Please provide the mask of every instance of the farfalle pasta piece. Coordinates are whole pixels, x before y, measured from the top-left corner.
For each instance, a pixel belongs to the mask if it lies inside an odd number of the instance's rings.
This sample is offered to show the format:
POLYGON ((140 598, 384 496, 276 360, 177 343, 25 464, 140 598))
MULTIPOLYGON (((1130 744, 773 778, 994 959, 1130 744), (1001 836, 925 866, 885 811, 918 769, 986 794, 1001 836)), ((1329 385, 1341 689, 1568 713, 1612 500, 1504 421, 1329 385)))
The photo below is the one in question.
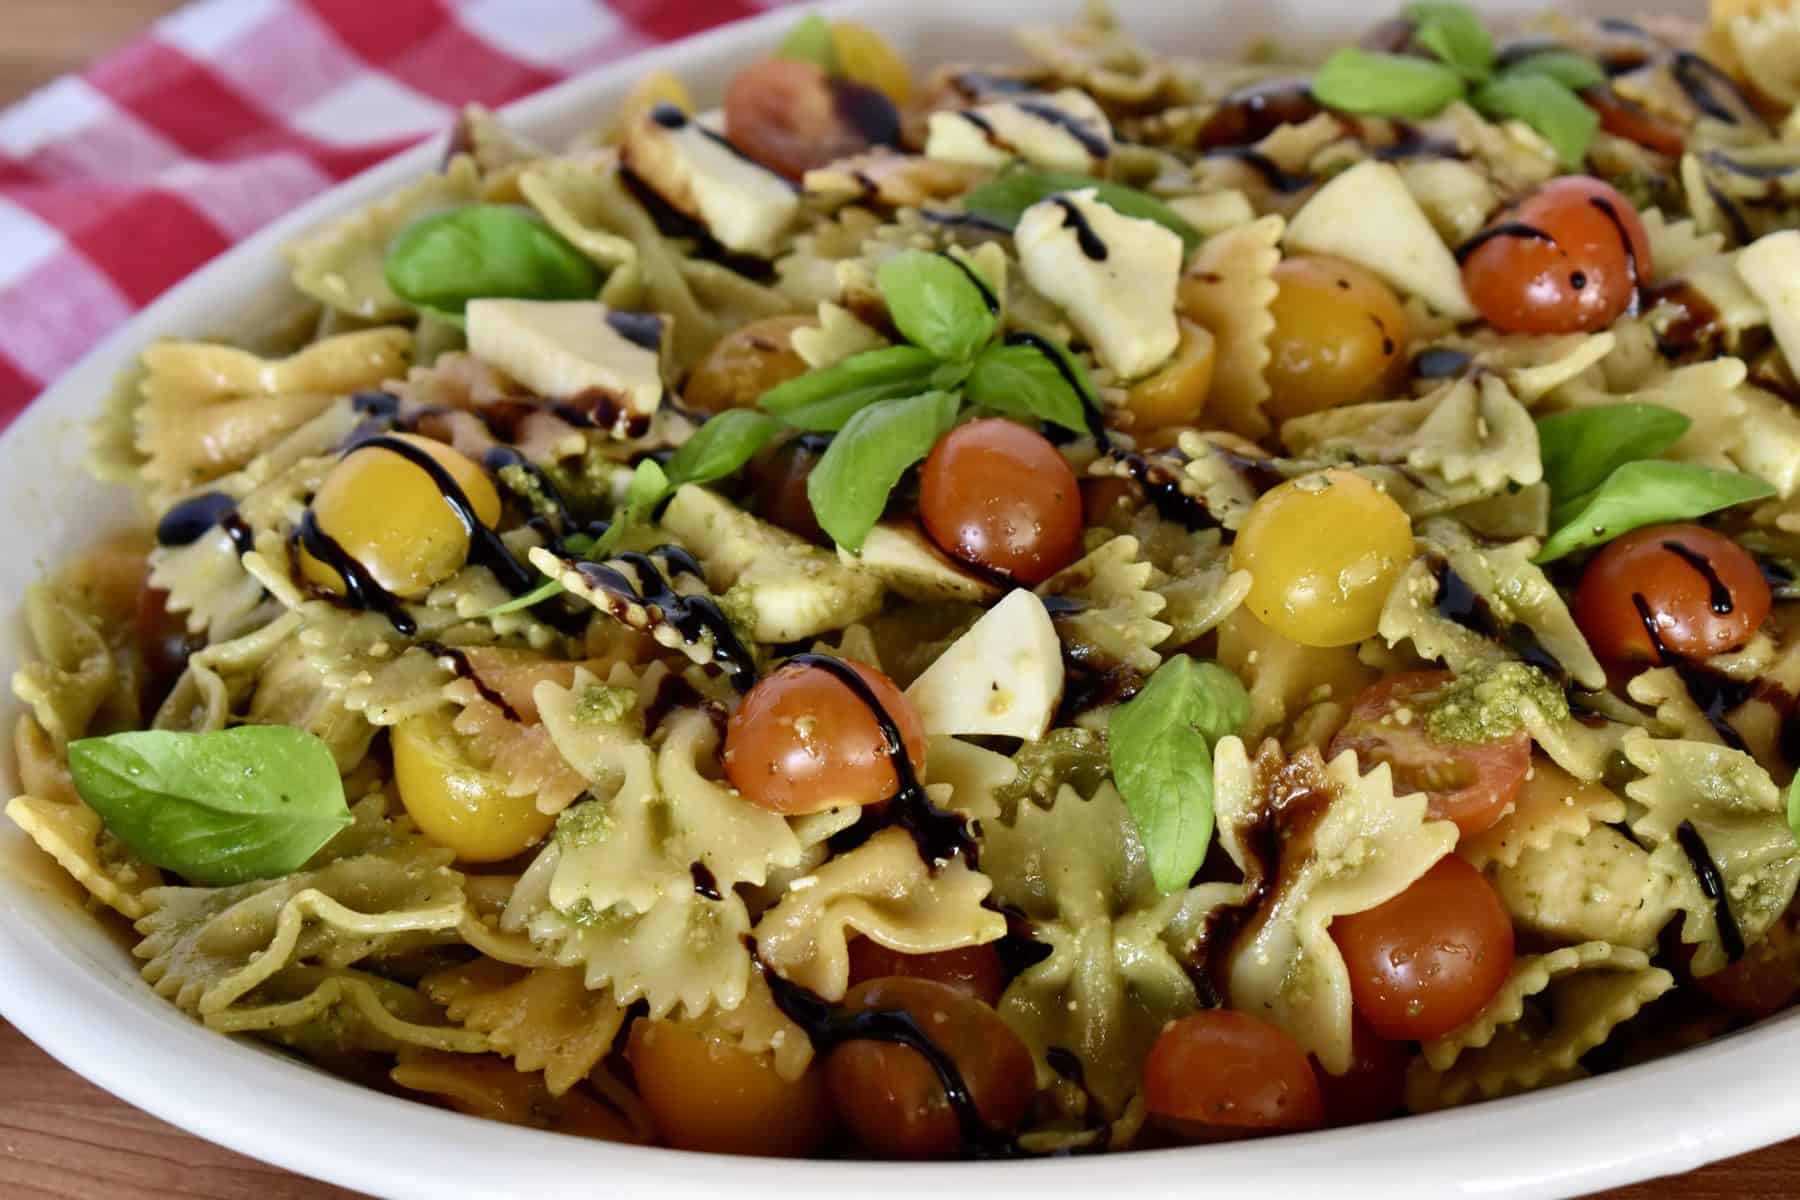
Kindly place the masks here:
POLYGON ((1180 287, 1180 307, 1185 317, 1209 329, 1215 337, 1215 371, 1208 399, 1209 419, 1238 434, 1255 439, 1270 431, 1270 422, 1262 410, 1271 392, 1264 375, 1271 354, 1267 343, 1276 326, 1271 310, 1278 288, 1272 275, 1281 258, 1280 245, 1285 225, 1280 217, 1271 215, 1217 234, 1205 242, 1185 270, 1180 287))
POLYGON ((120 668, 97 615, 86 608, 72 590, 49 583, 36 583, 25 589, 24 618, 37 656, 18 669, 11 680, 14 695, 31 708, 40 726, 58 748, 100 726, 111 726, 127 715, 119 707, 130 698, 120 696, 120 668))
POLYGON ((366 756, 376 730, 362 715, 345 707, 337 696, 323 686, 324 672, 297 638, 289 638, 279 643, 273 655, 260 666, 244 719, 251 724, 285 725, 307 731, 317 737, 330 751, 340 773, 349 774, 366 756))
POLYGON ((208 732, 226 728, 241 704, 255 691, 264 668, 302 628, 300 615, 287 612, 265 625, 229 641, 213 643, 189 656, 186 667, 156 714, 151 727, 180 732, 208 732))
MULTIPOLYGON (((400 1088, 427 1096, 458 1112, 479 1118, 578 1137, 632 1144, 651 1144, 655 1138, 647 1115, 631 1093, 617 1085, 604 1086, 605 1105, 583 1088, 552 1096, 541 1075, 519 1072, 502 1057, 484 1053, 457 1053, 427 1048, 403 1047, 388 1078, 400 1088)), ((610 1076, 601 1073, 591 1079, 597 1092, 610 1076)))
POLYGON ((610 152, 589 155, 548 158, 525 169, 519 177, 519 189, 528 203, 536 209, 550 227, 604 269, 613 270, 636 261, 637 248, 631 239, 615 231, 619 222, 615 189, 607 178, 616 160, 610 152))
POLYGON ((842 1000, 849 983, 849 940, 858 933, 903 954, 926 954, 988 943, 1005 936, 1006 918, 982 905, 992 887, 989 880, 958 857, 934 869, 924 861, 907 831, 892 827, 879 833, 854 850, 833 857, 811 874, 789 885, 788 893, 760 918, 753 933, 763 966, 827 999, 842 1000))
POLYGON ((1312 706, 1328 700, 1346 708, 1360 691, 1375 682, 1380 673, 1360 662, 1354 646, 1324 648, 1304 646, 1276 632, 1245 610, 1236 611, 1219 626, 1218 658, 1246 684, 1251 708, 1241 732, 1248 738, 1262 738, 1312 706))
POLYGON ((1154 649, 1169 638, 1173 627, 1155 619, 1169 601, 1149 588, 1153 579, 1161 573, 1140 555, 1138 541, 1128 535, 1113 538, 1039 585, 1038 596, 1063 600, 1066 606, 1053 612, 1053 619, 1066 651, 1077 661, 1100 669, 1124 665, 1147 675, 1159 666, 1163 657, 1154 649))
POLYGON ((1130 110, 1160 107, 1158 102, 1180 99, 1181 83, 1165 61, 1140 45, 1120 28, 1108 9, 1090 7, 1081 23, 1022 27, 1017 35, 1029 54, 1053 73, 1058 82, 1087 91, 1102 102, 1130 110))
POLYGON ((503 781, 507 795, 535 795, 540 812, 561 812, 586 789, 586 782, 558 751, 547 729, 543 726, 535 698, 535 688, 546 681, 562 688, 571 687, 582 664, 548 658, 533 651, 496 647, 471 647, 461 653, 472 678, 454 680, 443 694, 461 709, 451 723, 455 731, 467 738, 475 760, 503 781))
POLYGON ((1735 454, 1745 442, 1747 405, 1737 396, 1748 374, 1744 364, 1736 358, 1722 358, 1680 367, 1626 394, 1609 392, 1577 380, 1557 390, 1552 399, 1557 408, 1581 408, 1631 404, 1645 404, 1674 409, 1689 417, 1693 423, 1685 435, 1665 452, 1665 457, 1726 470, 1736 470, 1735 454))
POLYGON ((1215 755, 1215 804, 1220 840, 1251 885, 1252 913, 1228 951, 1226 989, 1231 1005, 1281 1025, 1332 1073, 1343 1073, 1351 1064, 1351 1008, 1349 972, 1328 930, 1333 918, 1370 909, 1396 896, 1454 847, 1458 833, 1450 822, 1428 820, 1424 795, 1394 796, 1390 769, 1384 764, 1359 777, 1355 755, 1347 752, 1322 765, 1313 752, 1286 762, 1273 744, 1266 744, 1253 763, 1241 741, 1230 736, 1219 743, 1215 755), (1281 838, 1278 862, 1261 861, 1249 836, 1252 828, 1273 820, 1279 829, 1308 816, 1287 816, 1272 806, 1317 805, 1308 822, 1309 838, 1281 838))
POLYGON ((1783 4, 1769 4, 1734 16, 1725 27, 1729 42, 1742 75, 1762 98, 1780 109, 1791 109, 1800 102, 1800 15, 1783 4))
POLYGON ((1476 234, 1487 224, 1489 217, 1500 205, 1501 197, 1492 179, 1478 165, 1453 158, 1422 158, 1405 160, 1396 164, 1407 188, 1436 231, 1450 246, 1460 245, 1476 234))
POLYGON ((1741 650, 1707 659, 1703 668, 1740 685, 1741 695, 1732 696, 1723 688, 1716 697, 1709 698, 1708 711, 1703 711, 1684 679, 1682 670, 1670 666, 1644 670, 1630 679, 1625 690, 1632 700, 1654 713, 1653 732, 1682 740, 1706 742, 1743 748, 1743 738, 1736 727, 1739 720, 1754 721, 1752 709, 1764 709, 1777 721, 1781 720, 1780 699, 1763 693, 1756 685, 1768 675, 1777 662, 1778 650, 1773 638, 1760 630, 1741 650))
POLYGON ((1044 1057, 1052 1047, 1067 1050, 1081 1062, 1084 1085, 1108 1115, 1119 1115, 1137 1090, 1142 1061, 1164 1024, 1196 1007, 1193 984, 1163 938, 1185 896, 1159 894, 1151 878, 1142 842, 1118 792, 1109 782, 1100 784, 1089 799, 1065 784, 1047 806, 1018 803, 1012 822, 986 824, 982 862, 994 882, 994 901, 1020 910, 1030 922, 1034 940, 1051 948, 1048 956, 1013 979, 1002 999, 999 1012, 1034 1051, 1041 1085, 1057 1078, 1044 1057))
POLYGON ((1497 376, 1484 374, 1479 380, 1455 379, 1419 400, 1380 402, 1338 407, 1283 422, 1280 438, 1296 454, 1372 464, 1401 464, 1418 471, 1430 471, 1452 484, 1471 479, 1485 491, 1496 492, 1511 484, 1530 485, 1541 481, 1543 474, 1536 427, 1530 414, 1497 376))
POLYGON ((302 291, 342 314, 366 320, 396 320, 412 315, 414 307, 394 293, 386 281, 385 258, 389 244, 405 227, 433 213, 475 203, 480 199, 480 173, 473 157, 458 154, 439 172, 429 174, 363 207, 302 235, 282 248, 282 256, 291 268, 293 283, 302 291))
POLYGON ((1487 830, 1465 836, 1458 845, 1458 853, 1476 867, 1492 872, 1515 867, 1527 853, 1543 850, 1560 841, 1580 839, 1597 828, 1623 821, 1626 815, 1625 801, 1598 781, 1579 779, 1554 763, 1535 758, 1512 808, 1487 830))
POLYGON ((1640 211, 1650 249, 1651 271, 1648 283, 1657 284, 1675 278, 1699 261, 1721 253, 1724 247, 1724 237, 1717 232, 1701 233, 1691 218, 1670 219, 1658 207, 1640 211))
POLYGON ((1561 944, 1594 941, 1654 951, 1659 931, 1675 911, 1675 883, 1649 853, 1609 826, 1599 826, 1576 838, 1564 834, 1542 847, 1525 849, 1512 864, 1491 869, 1489 878, 1517 929, 1561 944))
POLYGON ((1148 581, 1149 590, 1165 601, 1155 618, 1171 630, 1161 645, 1165 647, 1182 647, 1216 627, 1239 608, 1252 586, 1249 572, 1232 569, 1230 547, 1219 530, 1190 531, 1178 523, 1161 518, 1151 507, 1144 507, 1118 528, 1138 541, 1138 554, 1156 569, 1148 581))
POLYGON ((1471 333, 1437 339, 1433 346, 1457 349, 1469 355, 1471 365, 1496 372, 1517 400, 1531 408, 1560 385, 1575 379, 1613 353, 1618 342, 1614 331, 1552 335, 1503 334, 1484 326, 1471 333))
POLYGON ((838 304, 822 300, 818 306, 817 324, 796 329, 790 336, 790 343, 794 351, 812 370, 821 370, 859 354, 879 349, 888 344, 885 337, 838 304))
POLYGON ((489 1049, 485 1035, 448 1023, 441 1009, 411 987, 383 977, 350 969, 319 967, 296 967, 273 976, 233 1007, 206 1014, 204 1021, 210 1029, 227 1034, 252 1034, 308 1054, 334 1059, 355 1051, 394 1053, 407 1046, 476 1055, 489 1049))
POLYGON ((1766 771, 1745 753, 1708 743, 1655 738, 1636 730, 1623 741, 1626 758, 1644 776, 1626 785, 1626 795, 1643 808, 1629 819, 1633 835, 1652 850, 1653 862, 1677 883, 1674 902, 1685 911, 1681 939, 1696 947, 1691 968, 1697 977, 1714 973, 1742 954, 1743 948, 1759 940, 1788 907, 1800 882, 1800 851, 1788 826, 1783 798, 1766 771))
POLYGON ((1406 1091, 1408 1108, 1419 1112, 1532 1089, 1586 1075, 1578 1063, 1582 1055, 1607 1040, 1613 1030, 1674 985, 1671 973, 1652 965, 1643 951, 1599 942, 1588 942, 1517 960, 1507 982, 1476 1018, 1456 1031, 1423 1044, 1423 1056, 1409 1071, 1406 1091))
POLYGON ((777 1005, 762 972, 757 970, 752 976, 744 999, 732 1009, 714 1012, 705 1019, 710 1028, 751 1053, 768 1054, 778 1075, 789 1082, 801 1077, 813 1061, 814 1049, 806 1033, 786 1016, 777 1005))
POLYGON ((625 1010, 607 993, 588 990, 579 969, 566 967, 526 970, 487 959, 433 973, 420 982, 421 991, 444 1007, 450 1019, 487 1036, 493 1050, 510 1059, 519 1072, 541 1072, 549 1095, 559 1097, 588 1076, 610 1052, 625 1019, 625 1010))
MULTIPOLYGON (((377 726, 392 726, 412 716, 446 706, 443 689, 453 676, 453 670, 429 650, 398 634, 386 617, 374 612, 348 613, 323 601, 310 601, 298 609, 299 639, 323 672, 323 686, 347 708, 377 726)), ((459 622, 455 614, 415 607, 419 639, 442 637, 459 622)))

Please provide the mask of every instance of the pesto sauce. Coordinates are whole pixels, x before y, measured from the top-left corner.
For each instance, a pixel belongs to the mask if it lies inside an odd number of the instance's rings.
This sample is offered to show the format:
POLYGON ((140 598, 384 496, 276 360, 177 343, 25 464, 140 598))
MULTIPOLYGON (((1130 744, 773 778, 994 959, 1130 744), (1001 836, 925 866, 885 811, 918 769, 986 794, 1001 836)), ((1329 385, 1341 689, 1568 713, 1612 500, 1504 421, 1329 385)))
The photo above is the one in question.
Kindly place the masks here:
MULTIPOLYGON (((635 710, 638 700, 636 692, 628 687, 594 684, 585 688, 578 697, 573 715, 575 720, 583 725, 619 725, 625 723, 635 710)), ((642 722, 640 717, 637 732, 642 734, 642 722)))
POLYGON ((1427 734, 1435 741, 1466 744, 1491 742, 1515 736, 1524 728, 1528 709, 1554 722, 1569 717, 1569 708, 1563 693, 1543 671, 1522 662, 1504 662, 1475 668, 1460 675, 1430 697, 1419 697, 1419 707, 1426 707, 1424 723, 1427 734))

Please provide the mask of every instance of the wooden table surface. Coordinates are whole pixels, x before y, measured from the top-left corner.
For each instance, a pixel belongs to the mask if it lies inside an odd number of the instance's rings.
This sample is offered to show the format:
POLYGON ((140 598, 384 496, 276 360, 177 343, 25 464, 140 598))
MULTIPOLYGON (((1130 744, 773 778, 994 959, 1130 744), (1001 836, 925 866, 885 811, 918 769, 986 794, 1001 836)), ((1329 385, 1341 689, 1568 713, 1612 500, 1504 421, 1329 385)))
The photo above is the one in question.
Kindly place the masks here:
MULTIPOLYGON (((55 1197, 61 1200, 331 1200, 353 1194, 306 1180, 196 1139, 117 1100, 63 1068, 7 1024, 0 1022, 0 1196, 15 1200, 55 1197)), ((120 44, 180 0, 0 0, 0 105, 120 44)), ((1674 1197, 1741 1200, 1800 1196, 1800 1139, 1672 1179, 1609 1192, 1606 1200, 1670 1200, 1674 1197)))

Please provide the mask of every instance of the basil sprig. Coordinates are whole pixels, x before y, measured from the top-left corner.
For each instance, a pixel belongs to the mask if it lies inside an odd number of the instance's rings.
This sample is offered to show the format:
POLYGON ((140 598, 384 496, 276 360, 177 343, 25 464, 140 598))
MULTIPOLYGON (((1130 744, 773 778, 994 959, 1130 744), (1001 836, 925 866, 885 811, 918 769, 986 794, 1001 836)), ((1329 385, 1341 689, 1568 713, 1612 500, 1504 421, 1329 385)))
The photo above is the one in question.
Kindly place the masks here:
POLYGON ((1413 38, 1438 58, 1436 62, 1415 56, 1370 52, 1352 47, 1338 51, 1317 71, 1311 88, 1316 99, 1329 107, 1357 114, 1410 118, 1430 117, 1452 102, 1464 98, 1491 119, 1521 119, 1549 141, 1566 167, 1579 167, 1598 123, 1598 116, 1576 93, 1605 79, 1604 73, 1592 62, 1568 51, 1545 51, 1498 69, 1493 41, 1472 9, 1456 0, 1422 0, 1406 9, 1414 28, 1413 38))
POLYGON ((790 380, 761 395, 760 406, 794 428, 818 432, 839 431, 854 413, 872 404, 932 390, 954 389, 961 381, 959 373, 931 352, 915 345, 891 346, 863 353, 826 368, 790 380))
POLYGON ((1050 345, 1048 351, 1028 343, 992 347, 977 359, 965 383, 966 398, 974 406, 1021 419, 1045 421, 1077 434, 1087 432, 1086 416, 1080 398, 1073 392, 1052 354, 1072 371, 1078 364, 1064 348, 1050 345))
POLYGON ((459 322, 469 299, 511 298, 549 300, 592 300, 602 284, 600 272, 586 256, 541 221, 516 208, 497 205, 471 205, 431 215, 411 224, 394 239, 383 262, 389 288, 409 303, 459 322))
POLYGON ((327 746, 314 734, 289 726, 246 725, 204 734, 146 730, 78 740, 69 745, 69 766, 76 791, 121 842, 142 859, 201 886, 224 886, 285 875, 299 868, 351 820, 337 766, 327 746))
POLYGON ((1665 522, 1688 520, 1775 493, 1772 487, 1756 477, 1656 458, 1683 437, 1692 422, 1684 414, 1660 406, 1624 404, 1571 411, 1539 419, 1537 426, 1546 482, 1551 490, 1550 535, 1535 561, 1543 564, 1606 542, 1636 528, 1665 522))
POLYGON ((1156 886, 1165 893, 1187 886, 1203 862, 1214 831, 1212 751, 1218 740, 1240 728, 1250 712, 1247 693, 1237 677, 1220 665, 1179 655, 1164 661, 1135 697, 1112 710, 1108 735, 1113 778, 1138 829, 1156 886))
POLYGON ((1073 173, 1014 169, 967 193, 963 199, 965 212, 991 224, 1009 229, 1015 228, 1026 208, 1063 192, 1093 189, 1098 200, 1125 216, 1152 221, 1182 237, 1185 251, 1191 252, 1203 241, 1201 233, 1165 204, 1149 194, 1129 186, 1073 173))
POLYGON ((951 392, 933 391, 906 398, 888 400, 863 408, 850 418, 807 478, 808 497, 822 529, 841 545, 856 549, 884 511, 888 496, 906 470, 927 455, 937 440, 954 425, 961 399, 951 392))

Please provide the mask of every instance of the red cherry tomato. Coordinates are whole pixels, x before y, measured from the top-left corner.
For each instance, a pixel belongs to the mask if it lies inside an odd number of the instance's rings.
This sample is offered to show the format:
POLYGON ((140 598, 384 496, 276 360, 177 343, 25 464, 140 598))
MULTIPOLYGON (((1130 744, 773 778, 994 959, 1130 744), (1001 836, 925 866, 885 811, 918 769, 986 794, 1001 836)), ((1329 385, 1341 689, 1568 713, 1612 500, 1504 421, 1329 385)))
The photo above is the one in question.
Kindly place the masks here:
POLYGON ((829 539, 819 525, 807 492, 807 483, 823 452, 816 442, 805 436, 791 439, 773 450, 762 467, 755 495, 755 511, 766 520, 817 544, 829 545, 829 539))
POLYGON ((1784 917, 1773 925, 1764 939, 1749 947, 1742 959, 1710 975, 1694 980, 1701 990, 1732 1013, 1751 1020, 1763 1019, 1787 1007, 1800 992, 1800 938, 1791 922, 1784 917))
POLYGON ((727 90, 724 107, 727 140, 755 161, 797 182, 810 170, 862 151, 877 143, 896 143, 900 119, 891 102, 877 89, 830 76, 814 63, 787 59, 768 59, 740 71, 727 90))
POLYGON ((1324 1115, 1319 1084, 1305 1050, 1284 1030, 1244 1013, 1220 1009, 1193 1013, 1166 1026, 1150 1050, 1144 1066, 1144 1097, 1148 1110, 1162 1125, 1188 1140, 1208 1140, 1250 1133, 1301 1130, 1319 1127, 1324 1115))
POLYGON ((991 1006, 997 1006, 1005 984, 1004 973, 998 951, 990 944, 924 954, 904 954, 864 936, 851 942, 849 948, 850 980, 853 985, 872 979, 890 977, 905 977, 925 979, 951 986, 991 1006))
POLYGON ((1599 115, 1601 128, 1607 132, 1664 155, 1679 156, 1685 148, 1685 137, 1679 128, 1651 114, 1641 106, 1621 96, 1609 85, 1601 84, 1581 91, 1582 99, 1599 115))
POLYGON ((1551 181, 1480 235, 1462 252, 1462 277, 1471 300, 1484 318, 1502 331, 1540 334, 1591 331, 1606 328, 1629 308, 1641 283, 1652 275, 1648 237, 1635 207, 1610 185, 1587 176, 1568 176, 1551 181))
POLYGON ((1454 854, 1443 859, 1402 893, 1374 909, 1337 918, 1330 929, 1348 968, 1355 1009, 1375 1035, 1391 1040, 1424 1040, 1440 1036, 1471 1020, 1494 996, 1511 972, 1514 954, 1512 924, 1498 896, 1477 869, 1454 854))
POLYGON ((1353 750, 1364 772, 1379 762, 1391 765, 1395 794, 1425 791, 1431 818, 1453 820, 1463 834, 1474 834, 1493 826, 1516 800, 1530 765, 1530 737, 1525 731, 1487 742, 1440 741, 1429 736, 1424 718, 1434 694, 1450 683, 1453 675, 1444 671, 1424 671, 1392 676, 1369 687, 1356 698, 1345 726, 1330 742, 1329 756, 1353 750))
POLYGON ((928 534, 944 552, 986 571, 1029 585, 1039 584, 1079 556, 1083 519, 1080 486, 1066 460, 1045 437, 1019 424, 999 417, 968 422, 943 435, 929 455, 920 474, 920 517, 928 534))
MULTIPOLYGON (((822 666, 793 662, 767 675, 746 695, 728 723, 723 760, 728 779, 749 801, 782 814, 805 814, 839 806, 880 804, 898 791, 898 779, 883 732, 872 709, 843 681, 822 666)), ((883 674, 862 664, 846 661, 898 727, 914 770, 924 772, 925 740, 919 716, 897 686, 883 674)))
POLYGON ((1326 1125, 1336 1127, 1367 1123, 1396 1115, 1404 1105, 1405 1076, 1413 1055, 1407 1044, 1377 1038, 1361 1020, 1352 1020, 1352 1064, 1344 1074, 1333 1075, 1321 1069, 1316 1072, 1323 1099, 1326 1125))
POLYGON ((1752 556, 1727 537, 1694 524, 1671 524, 1641 528, 1612 541, 1587 564, 1575 596, 1572 614, 1598 657, 1616 663, 1665 663, 1666 653, 1685 658, 1704 658, 1736 650, 1747 643, 1769 614, 1773 598, 1768 584, 1752 556))

